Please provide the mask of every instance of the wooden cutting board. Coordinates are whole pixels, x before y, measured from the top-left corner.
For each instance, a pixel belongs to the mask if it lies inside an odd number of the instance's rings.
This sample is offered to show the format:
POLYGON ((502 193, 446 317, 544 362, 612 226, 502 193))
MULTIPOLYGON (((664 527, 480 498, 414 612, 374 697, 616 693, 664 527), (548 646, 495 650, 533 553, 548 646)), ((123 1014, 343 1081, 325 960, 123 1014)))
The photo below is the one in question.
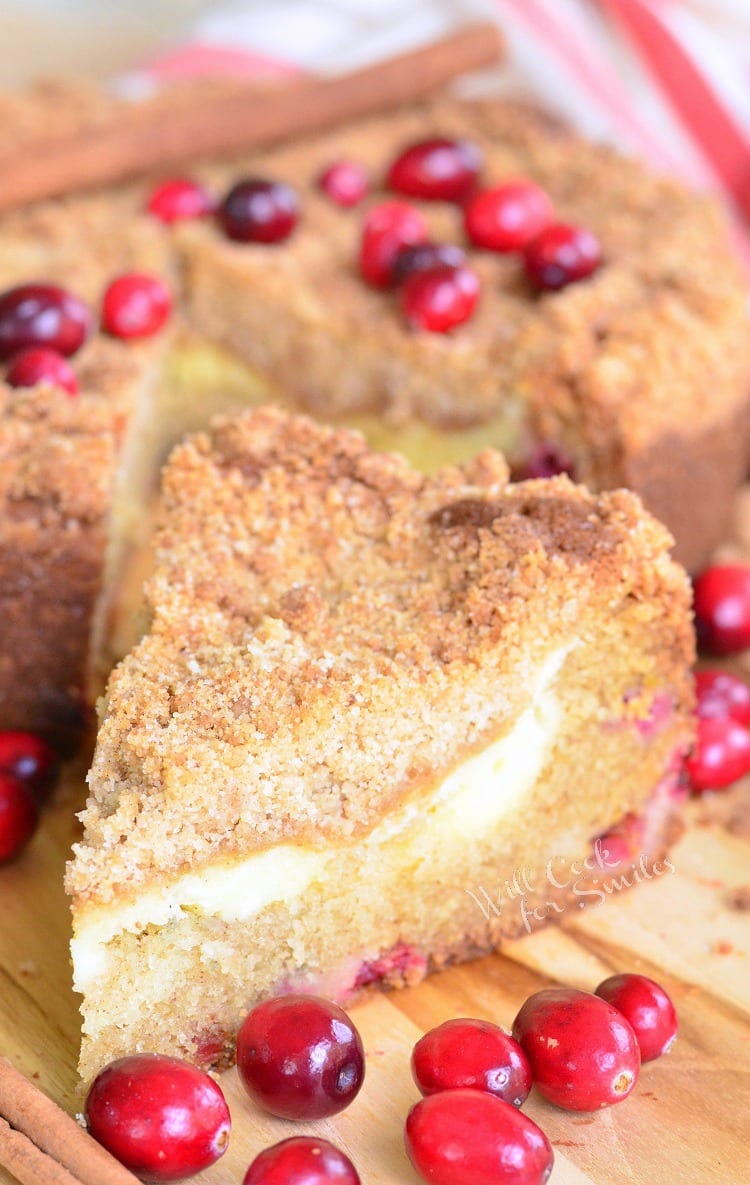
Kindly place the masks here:
MULTIPOLYGON (((210 1185, 240 1185, 248 1162, 266 1145, 301 1131, 318 1131, 344 1148, 358 1167, 364 1185, 414 1185, 418 1181, 403 1152, 402 1127, 407 1110, 419 1097, 408 1070, 411 1048, 422 1032, 446 1019, 460 1015, 487 1018, 508 1026, 527 994, 556 981, 591 990, 613 971, 637 970, 656 977, 671 992, 680 1014, 681 1034, 670 1056, 645 1066, 634 1095, 623 1104, 592 1116, 564 1113, 532 1095, 525 1109, 547 1131, 557 1157, 550 1185, 687 1185, 746 1185, 750 1178, 750 911, 738 907, 744 886, 750 895, 750 784, 689 805, 689 828, 672 855, 674 869, 627 892, 615 890, 602 905, 563 918, 563 926, 538 930, 499 954, 435 976, 417 988, 373 999, 354 1009, 367 1051, 367 1078, 360 1096, 346 1112, 331 1120, 302 1126, 262 1116, 244 1095, 234 1070, 221 1076, 233 1116, 231 1148, 219 1164, 195 1180, 210 1185)), ((83 768, 69 770, 35 840, 17 864, 0 869, 0 1051, 73 1113, 81 1108, 75 1073, 79 1025, 68 960, 69 919, 61 884, 64 861, 75 834, 74 810, 83 795, 83 768)), ((1 1185, 12 1180, 0 1170, 1 1185)))

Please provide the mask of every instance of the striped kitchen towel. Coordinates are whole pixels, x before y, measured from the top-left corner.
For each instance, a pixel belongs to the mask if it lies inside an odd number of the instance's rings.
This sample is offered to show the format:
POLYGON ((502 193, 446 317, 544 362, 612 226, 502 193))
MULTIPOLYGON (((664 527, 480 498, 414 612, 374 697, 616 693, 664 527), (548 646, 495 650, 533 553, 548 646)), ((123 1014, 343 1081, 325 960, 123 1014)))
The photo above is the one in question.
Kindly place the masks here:
POLYGON ((333 71, 352 68, 446 33, 450 27, 473 17, 494 15, 505 32, 509 48, 508 61, 482 77, 482 88, 531 96, 563 116, 587 134, 606 139, 698 187, 723 192, 734 215, 744 256, 750 261, 750 3, 746 0, 452 0, 240 0, 208 8, 184 44, 158 58, 138 74, 151 81, 214 72, 242 75, 281 75, 299 70, 333 71))

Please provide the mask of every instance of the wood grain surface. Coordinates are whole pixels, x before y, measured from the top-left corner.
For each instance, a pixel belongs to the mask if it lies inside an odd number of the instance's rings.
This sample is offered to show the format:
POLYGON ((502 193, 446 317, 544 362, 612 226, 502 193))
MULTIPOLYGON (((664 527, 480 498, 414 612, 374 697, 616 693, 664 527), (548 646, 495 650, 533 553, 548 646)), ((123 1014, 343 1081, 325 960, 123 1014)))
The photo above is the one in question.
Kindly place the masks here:
MULTIPOLYGON (((534 990, 559 982, 590 990, 614 971, 636 970, 656 977, 674 997, 682 1028, 669 1056, 644 1067, 635 1093, 624 1103, 595 1115, 565 1113, 532 1094, 524 1109, 541 1124, 554 1145, 556 1160, 550 1185, 747 1185, 750 1175, 750 782, 688 804, 686 833, 672 853, 673 870, 562 918, 560 925, 533 932, 498 954, 432 977, 417 988, 369 1000, 353 1010, 367 1049, 367 1078, 361 1094, 348 1110, 331 1120, 299 1125, 262 1116, 245 1096, 234 1069, 221 1077, 233 1116, 233 1135, 225 1158, 194 1181, 208 1185, 240 1185, 250 1160, 266 1145, 301 1131, 322 1133, 345 1149, 357 1165, 364 1185, 417 1185, 402 1146, 403 1119, 419 1096, 408 1069, 411 1047, 424 1030, 455 1016, 483 1017, 509 1026, 522 1001, 534 990)), ((84 771, 82 765, 69 768, 33 842, 17 863, 0 869, 0 1051, 71 1112, 82 1109, 75 1071, 80 1021, 68 961, 69 917, 62 886, 63 865, 78 828, 73 814, 84 798, 84 771)), ((750 558, 750 490, 738 502, 743 511, 734 540, 721 552, 725 558, 750 558), (741 533, 747 511, 747 540, 741 533)), ((739 664, 750 676, 749 654, 739 664)), ((0 1170, 0 1185, 13 1180, 0 1170)))

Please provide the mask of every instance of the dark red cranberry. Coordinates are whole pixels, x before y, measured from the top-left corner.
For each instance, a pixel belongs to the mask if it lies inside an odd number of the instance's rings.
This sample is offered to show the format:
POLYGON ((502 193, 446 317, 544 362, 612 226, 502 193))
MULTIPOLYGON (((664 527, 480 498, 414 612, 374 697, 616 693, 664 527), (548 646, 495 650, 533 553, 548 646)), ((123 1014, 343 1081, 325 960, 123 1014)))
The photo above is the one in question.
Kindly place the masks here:
POLYGON ((262 1151, 250 1165, 243 1180, 243 1185, 360 1185, 360 1177, 348 1157, 326 1139, 310 1136, 299 1136, 284 1140, 262 1151))
POLYGON ((234 185, 220 204, 218 212, 219 221, 226 235, 234 241, 273 244, 286 240, 295 228, 299 219, 299 203, 294 189, 282 182, 259 178, 249 178, 234 185))
POLYGON ((413 207, 403 202, 389 201, 372 208, 366 216, 363 227, 359 260, 360 271, 364 279, 373 286, 380 288, 388 287, 393 281, 394 265, 399 252, 405 247, 427 242, 428 235, 426 223, 421 213, 413 207))
POLYGON ((59 762, 56 753, 43 738, 34 733, 18 730, 0 731, 0 772, 6 773, 25 783, 38 800, 42 800, 53 787, 59 773, 59 762))
POLYGON ((369 191, 369 179, 366 169, 355 160, 342 159, 331 164, 322 173, 319 180, 320 188, 335 204, 347 208, 360 204, 369 191))
POLYGON ((750 647, 750 565, 717 565, 707 569, 697 577, 694 583, 694 604, 699 647, 716 654, 731 654, 750 647))
POLYGON ((685 764, 691 787, 696 792, 725 788, 750 772, 750 732, 730 717, 698 717, 695 749, 685 764))
POLYGON ((513 1106, 490 1094, 471 1089, 452 1089, 424 1098, 412 1108, 406 1120, 405 1139, 406 1151, 417 1173, 431 1185, 544 1185, 552 1170, 554 1155, 546 1136, 533 1121, 513 1106))
POLYGON ((151 194, 147 203, 147 208, 150 213, 164 223, 171 224, 175 222, 203 217, 213 212, 216 206, 215 199, 206 187, 199 182, 188 178, 174 178, 161 183, 151 194))
POLYGON ((5 863, 13 859, 26 845, 36 830, 38 819, 37 807, 30 789, 26 783, 6 772, 0 772, 0 863, 5 863))
POLYGON ((147 274, 129 273, 118 277, 110 283, 104 295, 102 307, 102 328, 113 336, 124 339, 138 339, 154 335, 164 326, 171 312, 171 296, 167 286, 161 279, 147 274))
POLYGON ((0 295, 0 359, 6 359, 30 346, 46 346, 67 357, 73 355, 81 346, 91 332, 93 321, 90 311, 84 303, 71 293, 56 285, 40 283, 31 283, 9 289, 0 295))
POLYGON ((513 1023, 513 1034, 525 1050, 530 1062, 535 1085, 546 1098, 561 1107, 572 1110, 591 1111, 622 1101, 630 1094, 638 1078, 640 1065, 638 1042, 631 1026, 617 1010, 594 994, 571 988, 541 990, 531 996, 522 1007, 513 1023))
POLYGON ((401 303, 406 320, 413 329, 437 333, 446 333, 467 321, 474 313, 480 294, 480 284, 476 273, 466 267, 442 267, 414 272, 403 282, 401 293, 401 303))
POLYGON ((480 149, 470 141, 443 138, 434 138, 415 143, 404 149, 391 165, 387 175, 387 184, 389 188, 402 194, 427 200, 458 202, 463 201, 476 185, 482 163, 482 155, 480 149))
POLYGON ((229 1111, 220 1086, 202 1070, 179 1059, 157 1054, 138 1054, 117 1059, 101 1071, 92 1084, 86 1102, 86 1115, 89 1132, 125 1166, 136 1175, 155 1182, 170 1182, 192 1176, 211 1166, 222 1156, 228 1146, 231 1124, 229 1111))
POLYGON ((9 386, 19 388, 31 388, 43 383, 62 389, 73 395, 77 393, 79 389, 77 377, 72 367, 65 357, 57 351, 45 346, 32 346, 19 351, 10 358, 6 375, 6 380, 9 386))
POLYGON ((254 1008, 243 1021, 237 1040, 237 1064, 241 1080, 256 1103, 270 1113, 292 1119, 313 1119, 334 1115, 346 1107, 358 1094, 364 1078, 364 1051, 359 1033, 346 1013, 334 1003, 316 996, 293 994, 270 999, 254 1008))
POLYGON ((529 1094, 533 1082, 528 1058, 518 1043, 498 1026, 482 1020, 456 1019, 444 1023, 427 1033, 414 1047, 411 1063, 413 1078, 423 1094, 430 1095, 449 1088, 471 1088, 486 1091, 516 1106, 520 1106, 529 1094))
POLYGON ((527 275, 535 286, 543 290, 559 290, 572 283, 589 277, 600 267, 602 260, 601 246, 595 235, 586 229, 567 224, 555 223, 543 230, 525 249, 524 262, 527 275))
POLYGON ((413 273, 426 271, 439 267, 457 268, 466 264, 466 254, 457 244, 426 242, 400 248, 394 261, 392 272, 393 282, 398 285, 413 273))
POLYGON ((530 181, 514 180, 476 194, 467 204, 464 211, 465 229, 470 240, 477 246, 502 253, 524 250, 553 219, 552 203, 544 190, 530 181))
POLYGON ((575 474, 575 468, 574 463, 566 453, 557 445, 551 442, 540 442, 533 447, 525 461, 513 466, 511 473, 513 482, 541 478, 547 478, 564 473, 573 478, 575 474))
POLYGON ((595 994, 603 999, 623 1015, 634 1030, 640 1049, 641 1063, 653 1060, 668 1052, 677 1037, 678 1023, 675 1009, 670 998, 660 985, 643 975, 623 973, 609 977, 598 986, 595 994))
POLYGON ((701 717, 729 717, 745 726, 750 726, 750 688, 744 681, 729 673, 718 669, 698 670, 695 675, 696 699, 697 714, 701 717))

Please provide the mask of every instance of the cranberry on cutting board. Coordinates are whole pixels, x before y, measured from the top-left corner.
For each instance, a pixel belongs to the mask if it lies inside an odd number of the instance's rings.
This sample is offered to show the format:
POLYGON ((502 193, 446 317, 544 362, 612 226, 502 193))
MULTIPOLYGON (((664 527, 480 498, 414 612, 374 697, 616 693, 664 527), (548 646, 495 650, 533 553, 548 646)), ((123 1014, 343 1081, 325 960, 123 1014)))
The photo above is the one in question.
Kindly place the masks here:
POLYGON ((311 995, 291 994, 270 999, 256 1006, 243 1021, 237 1037, 237 1065, 240 1078, 251 1097, 259 1106, 272 1114, 291 1119, 315 1119, 334 1115, 350 1104, 361 1088, 365 1073, 364 1050, 360 1035, 346 1012, 331 1001, 311 995))
POLYGON ((636 1035, 640 1050, 642 1063, 658 1058, 669 1051, 675 1041, 678 1030, 678 1021, 673 1003, 662 987, 650 978, 637 974, 622 973, 608 978, 597 987, 595 994, 613 1006, 628 1020, 636 1035))
POLYGON ((636 1035, 624 1016, 599 996, 572 988, 558 988, 538 991, 524 1003, 513 1024, 513 1035, 529 1057, 535 1086, 548 1100, 565 1109, 592 1111, 623 1101, 632 1091, 637 1081, 640 1068, 640 1054, 636 1035))
POLYGON ((229 1111, 220 1087, 208 1074, 189 1063, 173 1057, 145 1053, 120 1058, 103 1069, 91 1084, 85 1108, 89 1133, 135 1174, 153 1182, 171 1182, 192 1176, 214 1164, 227 1150, 231 1127, 229 1111))
POLYGON ((455 1089, 440 1092, 423 1099, 412 1108, 406 1120, 405 1141, 407 1153, 416 1171, 430 1185, 544 1185, 552 1169, 554 1157, 550 1143, 537 1124, 513 1106, 490 1094, 471 1089, 455 1089))

